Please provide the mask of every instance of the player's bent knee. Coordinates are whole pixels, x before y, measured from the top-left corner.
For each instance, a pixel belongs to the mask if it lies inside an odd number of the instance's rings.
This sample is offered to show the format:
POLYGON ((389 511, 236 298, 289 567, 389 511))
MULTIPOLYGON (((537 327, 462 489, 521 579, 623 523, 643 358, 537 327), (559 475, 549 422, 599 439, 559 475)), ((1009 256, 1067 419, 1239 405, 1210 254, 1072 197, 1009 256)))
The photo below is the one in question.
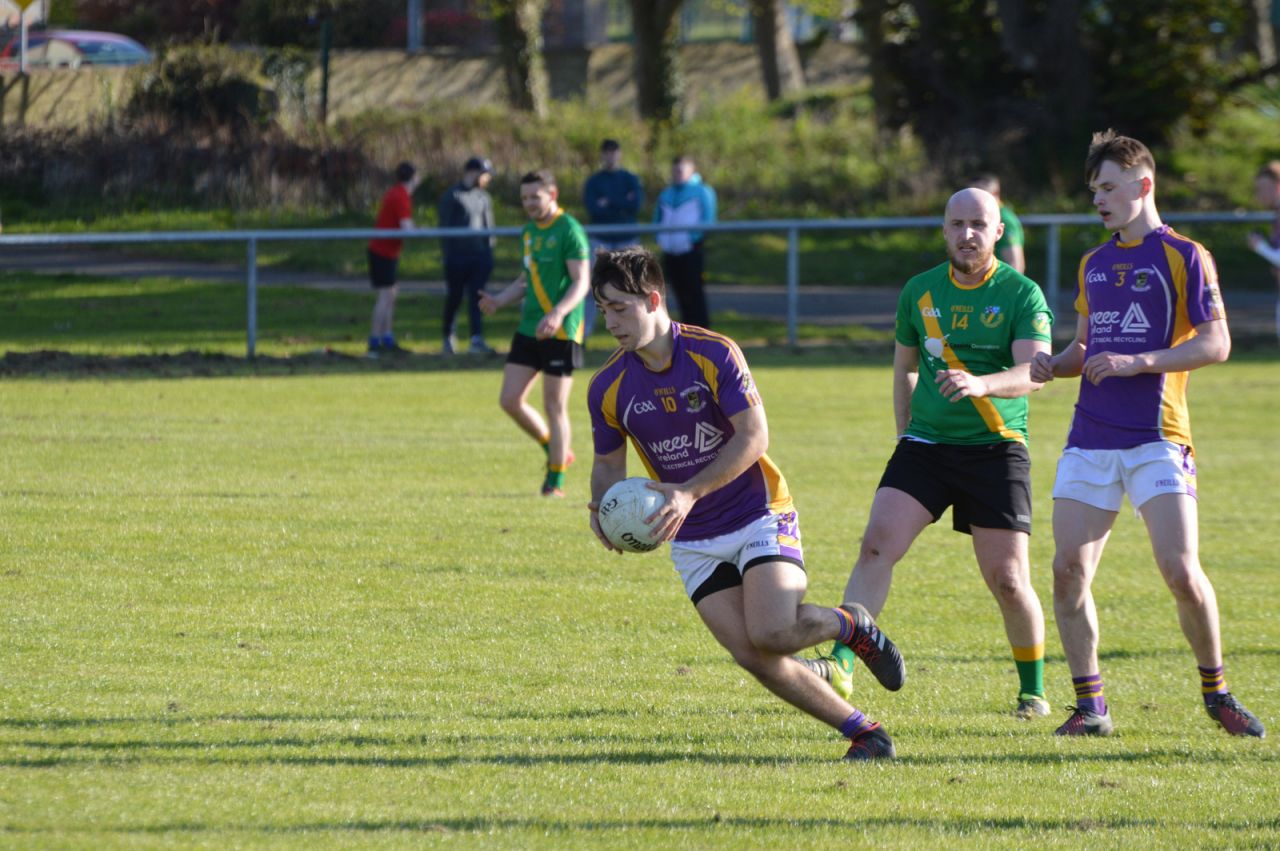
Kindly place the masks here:
POLYGON ((798 649, 788 629, 782 628, 766 628, 749 628, 748 634, 752 645, 760 653, 779 656, 788 654, 798 649))
POLYGON ((1198 602, 1205 597, 1205 588, 1208 584, 1208 580, 1201 570, 1190 568, 1184 564, 1171 569, 1161 568, 1167 586, 1173 595, 1178 599, 1198 602))

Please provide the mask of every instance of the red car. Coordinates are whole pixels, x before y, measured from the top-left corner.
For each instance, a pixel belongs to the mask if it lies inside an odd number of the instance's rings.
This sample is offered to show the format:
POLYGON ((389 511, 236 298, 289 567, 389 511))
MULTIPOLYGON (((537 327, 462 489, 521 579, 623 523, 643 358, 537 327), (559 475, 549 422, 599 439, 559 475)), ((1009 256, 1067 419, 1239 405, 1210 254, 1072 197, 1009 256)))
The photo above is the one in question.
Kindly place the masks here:
MULTIPOLYGON (((127 66, 146 63, 152 60, 152 54, 138 42, 126 36, 105 32, 70 30, 39 30, 28 33, 27 65, 30 69, 45 68, 76 68, 82 65, 109 66, 127 66)), ((16 30, 0 35, 0 70, 16 70, 19 63, 19 35, 16 30)))

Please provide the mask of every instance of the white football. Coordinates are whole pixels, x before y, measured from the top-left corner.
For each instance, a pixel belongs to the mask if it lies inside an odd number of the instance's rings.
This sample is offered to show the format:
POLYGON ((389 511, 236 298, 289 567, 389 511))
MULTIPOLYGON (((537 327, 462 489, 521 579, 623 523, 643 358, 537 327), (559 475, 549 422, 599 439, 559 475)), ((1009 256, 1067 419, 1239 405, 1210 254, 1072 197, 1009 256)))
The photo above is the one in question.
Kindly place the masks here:
POLYGON ((657 548, 661 543, 644 521, 664 504, 665 495, 646 486, 652 480, 642 477, 633 477, 619 481, 608 489, 600 501, 598 512, 599 525, 606 538, 619 549, 631 552, 646 552, 657 548))

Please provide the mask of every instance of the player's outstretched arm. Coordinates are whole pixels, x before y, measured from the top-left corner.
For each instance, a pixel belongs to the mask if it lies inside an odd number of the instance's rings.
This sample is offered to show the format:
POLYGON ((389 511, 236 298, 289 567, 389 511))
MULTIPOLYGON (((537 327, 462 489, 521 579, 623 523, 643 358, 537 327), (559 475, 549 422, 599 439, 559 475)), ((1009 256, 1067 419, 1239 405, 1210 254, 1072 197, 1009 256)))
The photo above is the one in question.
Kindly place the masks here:
POLYGON ((1047 352, 1038 352, 1031 361, 1030 378, 1042 384, 1052 380, 1057 377, 1074 377, 1080 375, 1084 361, 1085 343, 1088 333, 1088 318, 1078 314, 1075 337, 1058 355, 1052 356, 1047 352))
POLYGON ((595 454, 591 475, 591 500, 587 505, 589 512, 589 524, 592 531, 605 548, 619 553, 623 552, 613 546, 604 535, 599 525, 598 512, 600 500, 612 485, 626 477, 627 458, 625 442, 619 449, 606 455, 595 454))
POLYGON ((1124 355, 1103 351, 1092 355, 1084 362, 1083 373, 1085 378, 1095 384, 1109 377, 1128 377, 1142 373, 1184 372, 1211 364, 1225 361, 1229 356, 1231 348, 1229 328, 1225 319, 1215 319, 1196 325, 1196 335, 1170 348, 1132 355, 1124 355))
POLYGON ((500 308, 519 300, 523 296, 526 285, 525 276, 523 271, 513 282, 496 294, 492 294, 482 291, 479 296, 478 304, 482 312, 488 315, 492 315, 500 308))
POLYGON ((684 483, 658 483, 649 487, 665 492, 666 500, 661 508, 646 520, 664 542, 672 540, 697 500, 733 481, 763 456, 768 447, 768 427, 763 405, 756 404, 729 418, 734 428, 734 434, 722 447, 713 461, 684 483))

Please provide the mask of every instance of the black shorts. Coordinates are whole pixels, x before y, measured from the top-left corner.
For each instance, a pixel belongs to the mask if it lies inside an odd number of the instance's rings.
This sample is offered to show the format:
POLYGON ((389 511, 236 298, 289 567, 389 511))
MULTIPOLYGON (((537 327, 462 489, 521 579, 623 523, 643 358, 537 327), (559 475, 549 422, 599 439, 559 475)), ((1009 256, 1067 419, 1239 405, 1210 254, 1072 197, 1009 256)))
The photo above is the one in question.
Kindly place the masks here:
POLYGON ((518 333, 513 338, 510 351, 506 362, 526 366, 552 376, 571 376, 574 370, 583 367, 583 350, 581 345, 574 341, 554 339, 541 340, 518 333))
POLYGON ((1030 459, 1025 445, 1009 442, 972 445, 931 444, 905 439, 899 441, 878 486, 891 487, 905 492, 921 503, 937 522, 948 506, 952 507, 953 529, 971 535, 971 526, 1031 532, 1030 459))
POLYGON ((372 251, 367 250, 368 264, 371 286, 376 289, 388 288, 396 285, 398 259, 385 257, 372 251))

